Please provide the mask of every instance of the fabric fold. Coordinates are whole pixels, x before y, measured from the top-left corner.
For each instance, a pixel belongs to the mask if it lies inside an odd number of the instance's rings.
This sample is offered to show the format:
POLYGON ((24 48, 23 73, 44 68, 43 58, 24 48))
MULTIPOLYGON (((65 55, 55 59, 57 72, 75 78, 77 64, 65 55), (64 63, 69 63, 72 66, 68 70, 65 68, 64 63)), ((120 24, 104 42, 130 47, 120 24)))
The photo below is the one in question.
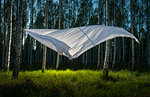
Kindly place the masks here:
POLYGON ((126 37, 135 39, 135 41, 139 43, 138 39, 133 35, 127 31, 122 28, 118 27, 105 26, 99 25, 89 25, 91 26, 87 26, 72 28, 62 30, 56 29, 25 29, 26 32, 32 37, 41 43, 45 45, 55 51, 69 58, 70 59, 76 58, 89 49, 105 41, 118 37, 126 37))

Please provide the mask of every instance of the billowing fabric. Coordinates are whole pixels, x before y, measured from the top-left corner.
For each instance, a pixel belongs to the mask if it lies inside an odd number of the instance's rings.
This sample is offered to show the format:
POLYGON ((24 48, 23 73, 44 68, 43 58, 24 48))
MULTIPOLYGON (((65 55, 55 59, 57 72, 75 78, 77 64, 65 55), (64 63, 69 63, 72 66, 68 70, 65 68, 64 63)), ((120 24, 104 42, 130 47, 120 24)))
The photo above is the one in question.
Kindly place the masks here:
POLYGON ((97 25, 90 25, 92 26, 88 26, 73 28, 61 30, 57 29, 25 29, 26 32, 32 37, 41 43, 45 45, 55 51, 62 55, 63 55, 69 58, 70 59, 76 58, 89 49, 107 40, 109 40, 116 37, 127 37, 135 39, 135 41, 139 43, 138 39, 130 33, 122 28, 116 27, 107 26, 97 25))

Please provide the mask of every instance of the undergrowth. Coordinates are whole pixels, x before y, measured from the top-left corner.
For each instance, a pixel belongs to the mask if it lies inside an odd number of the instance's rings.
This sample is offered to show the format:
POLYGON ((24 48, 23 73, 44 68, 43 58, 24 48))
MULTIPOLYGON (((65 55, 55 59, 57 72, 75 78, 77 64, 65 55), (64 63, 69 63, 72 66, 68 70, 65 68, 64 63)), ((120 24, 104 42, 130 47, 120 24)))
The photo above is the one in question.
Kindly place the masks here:
POLYGON ((149 97, 150 95, 150 74, 149 72, 141 73, 137 71, 133 72, 131 72, 127 70, 123 70, 114 72, 110 71, 109 74, 109 78, 107 79, 103 79, 103 76, 102 71, 82 70, 73 71, 68 69, 66 70, 47 70, 43 73, 39 70, 35 71, 21 71, 19 74, 19 78, 17 79, 11 79, 12 71, 5 73, 1 70, 0 71, 0 97, 149 97))

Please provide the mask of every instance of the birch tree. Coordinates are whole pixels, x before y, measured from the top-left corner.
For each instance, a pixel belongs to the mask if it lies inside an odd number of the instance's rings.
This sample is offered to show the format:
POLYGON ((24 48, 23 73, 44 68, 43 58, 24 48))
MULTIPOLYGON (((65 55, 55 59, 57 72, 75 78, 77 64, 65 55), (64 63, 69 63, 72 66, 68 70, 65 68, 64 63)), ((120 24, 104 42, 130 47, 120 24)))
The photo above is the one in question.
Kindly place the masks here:
MULTIPOLYGON (((42 67, 42 71, 43 73, 46 67, 46 51, 47 49, 45 45, 43 45, 43 60, 42 67)), ((46 2, 46 29, 48 29, 48 4, 49 6, 48 0, 46 2)))
POLYGON ((17 34, 17 50, 16 63, 15 63, 13 71, 12 78, 18 78, 20 66, 20 61, 21 53, 22 39, 22 29, 23 31, 22 26, 23 18, 22 20, 23 16, 23 0, 19 0, 19 11, 18 24, 19 30, 17 34))
MULTIPOLYGON (((98 60, 97 65, 97 69, 99 69, 100 65, 100 48, 101 48, 99 43, 98 48, 98 60)), ((100 14, 101 16, 100 12, 101 14, 100 5, 100 0, 98 2, 98 9, 99 21, 98 19, 99 23, 100 26, 101 22, 100 24, 100 16, 101 18, 100 14)))
MULTIPOLYGON (((59 0, 59 29, 61 29, 61 0, 59 0)), ((57 60, 56 65, 56 69, 58 69, 59 65, 59 60, 60 56, 58 52, 57 55, 57 60)))
MULTIPOLYGON (((110 46, 110 40, 107 40, 106 43, 106 47, 105 58, 104 62, 103 73, 104 77, 108 78, 106 77, 108 77, 109 65, 109 60, 110 46)), ((109 8, 108 10, 109 6, 109 0, 106 0, 106 26, 110 25, 109 24, 109 8)))
POLYGON ((10 15, 9 20, 10 22, 9 27, 10 31, 8 37, 8 45, 6 49, 7 54, 6 55, 6 59, 4 71, 7 72, 9 71, 10 59, 11 43, 12 39, 12 14, 13 4, 13 0, 8 1, 10 2, 10 15))

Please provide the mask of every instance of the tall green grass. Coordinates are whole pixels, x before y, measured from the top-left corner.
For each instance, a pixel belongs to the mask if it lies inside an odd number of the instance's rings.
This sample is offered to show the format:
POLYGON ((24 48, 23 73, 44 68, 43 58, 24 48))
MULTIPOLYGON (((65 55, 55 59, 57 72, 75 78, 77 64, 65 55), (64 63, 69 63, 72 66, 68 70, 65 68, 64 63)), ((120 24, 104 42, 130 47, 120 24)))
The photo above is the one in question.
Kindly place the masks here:
POLYGON ((150 95, 150 72, 140 73, 136 71, 135 72, 131 72, 127 70, 123 70, 114 72, 110 71, 109 74, 109 78, 104 80, 103 76, 102 71, 82 70, 80 70, 74 71, 66 69, 68 70, 46 70, 45 73, 42 73, 41 70, 33 71, 32 72, 26 71, 21 71, 19 74, 19 78, 17 79, 13 79, 11 78, 12 72, 6 73, 4 73, 1 69, 0 74, 0 97, 149 97, 150 95))

